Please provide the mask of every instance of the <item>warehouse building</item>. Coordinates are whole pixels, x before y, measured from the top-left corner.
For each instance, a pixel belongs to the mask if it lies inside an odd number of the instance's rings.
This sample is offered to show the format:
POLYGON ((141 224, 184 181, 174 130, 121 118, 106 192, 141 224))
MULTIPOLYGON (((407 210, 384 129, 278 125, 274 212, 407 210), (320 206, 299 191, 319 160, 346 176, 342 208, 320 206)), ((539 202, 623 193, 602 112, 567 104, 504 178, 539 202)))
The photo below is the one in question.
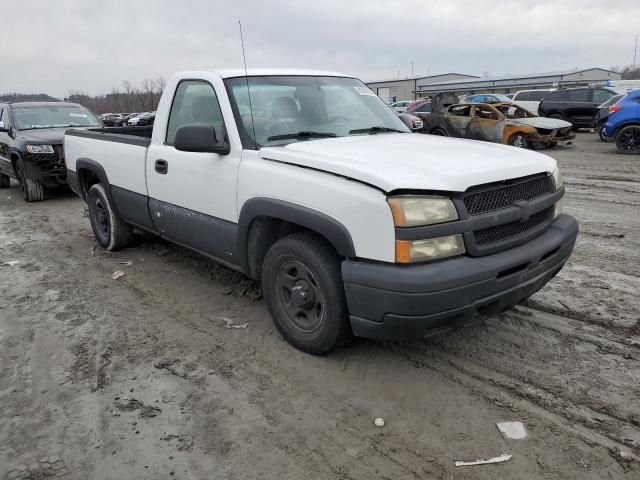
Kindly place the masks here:
POLYGON ((610 80, 620 80, 621 74, 601 68, 590 68, 586 69, 522 75, 511 75, 495 77, 476 77, 468 75, 454 73, 436 76, 420 77, 413 79, 367 83, 369 87, 385 101, 392 101, 395 95, 396 100, 408 100, 432 95, 439 92, 454 92, 459 95, 466 95, 478 93, 492 93, 507 94, 526 89, 553 88, 583 86, 593 84, 603 84, 610 80))

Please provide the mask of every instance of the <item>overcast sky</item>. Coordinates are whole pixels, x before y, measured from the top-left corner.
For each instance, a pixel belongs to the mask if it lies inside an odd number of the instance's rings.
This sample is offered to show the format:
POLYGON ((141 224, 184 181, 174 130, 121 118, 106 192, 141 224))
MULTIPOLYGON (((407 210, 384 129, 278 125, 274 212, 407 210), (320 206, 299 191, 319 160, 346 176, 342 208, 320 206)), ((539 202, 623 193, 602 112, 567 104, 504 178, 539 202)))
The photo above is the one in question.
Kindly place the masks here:
POLYGON ((409 76, 413 59, 415 75, 455 72, 482 75, 485 71, 493 75, 542 72, 580 67, 608 67, 633 63, 635 35, 640 32, 640 0, 528 0, 483 0, 467 1, 445 0, 312 0, 125 0, 3 0, 1 7, 0 92, 41 93, 62 97, 74 89, 93 94, 106 93, 126 80, 136 83, 186 69, 243 66, 237 19, 243 20, 248 67, 299 67, 341 71, 358 76, 366 81, 409 76))

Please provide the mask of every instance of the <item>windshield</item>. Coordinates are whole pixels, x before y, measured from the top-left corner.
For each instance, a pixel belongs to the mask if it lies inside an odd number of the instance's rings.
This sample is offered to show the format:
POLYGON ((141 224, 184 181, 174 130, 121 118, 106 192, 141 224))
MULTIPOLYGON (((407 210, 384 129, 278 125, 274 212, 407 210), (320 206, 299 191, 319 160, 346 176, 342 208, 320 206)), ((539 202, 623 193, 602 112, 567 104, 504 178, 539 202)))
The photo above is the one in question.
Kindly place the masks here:
POLYGON ((102 124, 93 114, 83 107, 76 105, 62 105, 24 106, 15 106, 12 111, 16 128, 22 130, 67 127, 100 127, 102 124))
POLYGON ((352 78, 300 76, 266 76, 264 77, 234 78, 225 80, 231 98, 238 116, 237 122, 240 127, 245 147, 280 145, 288 143, 331 137, 397 132, 410 133, 408 129, 395 113, 376 95, 360 81, 352 78), (246 82, 249 81, 250 101, 246 82))

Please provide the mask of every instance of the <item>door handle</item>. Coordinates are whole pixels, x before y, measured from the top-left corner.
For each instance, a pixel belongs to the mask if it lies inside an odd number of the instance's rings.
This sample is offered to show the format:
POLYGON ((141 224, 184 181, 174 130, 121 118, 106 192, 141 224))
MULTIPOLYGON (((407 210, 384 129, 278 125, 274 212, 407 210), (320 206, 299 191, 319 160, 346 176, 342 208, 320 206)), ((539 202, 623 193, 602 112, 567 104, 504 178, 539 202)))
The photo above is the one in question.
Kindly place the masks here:
POLYGON ((159 159, 155 161, 155 171, 160 174, 167 174, 168 170, 168 164, 167 160, 159 159))

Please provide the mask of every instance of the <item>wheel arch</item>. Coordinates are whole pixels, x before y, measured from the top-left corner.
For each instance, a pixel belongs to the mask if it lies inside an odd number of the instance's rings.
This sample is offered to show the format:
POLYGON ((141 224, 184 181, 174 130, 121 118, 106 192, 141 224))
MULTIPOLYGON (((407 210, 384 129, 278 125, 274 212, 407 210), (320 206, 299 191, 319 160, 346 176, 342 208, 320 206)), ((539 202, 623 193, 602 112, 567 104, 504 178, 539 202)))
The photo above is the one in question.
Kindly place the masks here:
POLYGON ((269 247, 279 239, 295 231, 308 230, 324 238, 335 250, 342 257, 356 257, 355 250, 352 238, 347 228, 335 219, 321 212, 286 201, 269 198, 257 197, 249 200, 244 204, 240 213, 238 224, 238 253, 241 259, 243 272, 252 278, 260 278, 261 264, 269 247))
POLYGON ((76 172, 78 183, 79 193, 83 200, 87 201, 88 194, 89 190, 93 184, 98 183, 102 184, 108 198, 116 214, 120 216, 117 206, 112 195, 111 185, 108 177, 103 167, 97 161, 87 158, 79 158, 76 162, 76 172))

